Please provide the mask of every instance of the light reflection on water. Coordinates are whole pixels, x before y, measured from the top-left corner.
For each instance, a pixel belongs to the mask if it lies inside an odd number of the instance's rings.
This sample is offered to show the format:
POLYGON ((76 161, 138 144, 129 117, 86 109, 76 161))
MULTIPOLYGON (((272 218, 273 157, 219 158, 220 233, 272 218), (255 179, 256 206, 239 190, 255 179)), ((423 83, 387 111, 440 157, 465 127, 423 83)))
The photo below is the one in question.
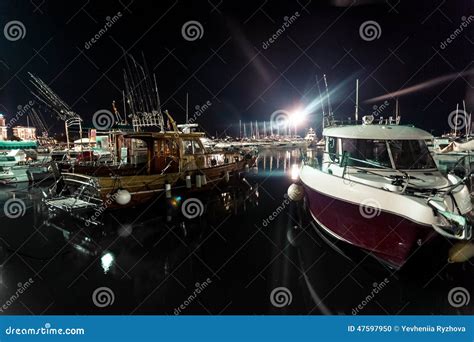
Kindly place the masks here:
MULTIPOLYGON (((341 255, 317 234, 302 206, 286 202, 284 195, 292 180, 296 164, 300 166, 302 157, 316 166, 320 161, 320 150, 286 150, 260 151, 257 173, 251 172, 242 180, 227 186, 218 186, 210 193, 174 194, 175 204, 162 199, 150 207, 113 211, 104 216, 104 227, 84 229, 81 221, 61 216, 51 217, 43 206, 41 189, 29 188, 25 185, 2 187, 0 191, 0 209, 14 193, 26 204, 26 214, 16 219, 0 218, 0 274, 4 287, 0 293, 0 304, 7 300, 17 283, 33 277, 35 282, 25 295, 4 313, 10 314, 57 313, 172 314, 174 309, 186 299, 198 283, 209 277, 213 282, 183 314, 301 314, 340 313, 349 314, 367 295, 374 284, 389 276, 390 284, 363 310, 362 314, 411 313, 436 313, 453 314, 457 312, 448 304, 446 295, 453 286, 462 286, 474 293, 472 275, 473 268, 471 263, 443 265, 442 239, 435 255, 427 250, 428 258, 419 258, 401 274, 394 274, 370 259, 360 262, 364 257, 343 244, 336 244, 346 255, 341 255), (190 197, 199 197, 205 208, 204 215, 192 220, 183 217, 179 203, 190 197), (104 285, 115 293, 114 305, 99 310, 90 299, 94 290, 104 285), (293 300, 290 306, 278 309, 271 304, 269 296, 273 289, 284 286, 292 292, 293 300)), ((461 310, 473 313, 471 304, 461 310)))

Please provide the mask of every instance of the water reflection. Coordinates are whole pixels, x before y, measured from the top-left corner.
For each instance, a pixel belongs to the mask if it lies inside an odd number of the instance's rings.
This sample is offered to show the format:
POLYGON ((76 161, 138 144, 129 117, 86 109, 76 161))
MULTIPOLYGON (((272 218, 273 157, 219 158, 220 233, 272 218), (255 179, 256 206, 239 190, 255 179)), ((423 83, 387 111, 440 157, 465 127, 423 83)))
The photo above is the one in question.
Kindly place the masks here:
POLYGON ((350 314, 365 301, 362 309, 357 309, 357 314, 473 313, 472 304, 459 308, 450 306, 446 295, 452 287, 462 286, 474 294, 473 263, 447 264, 444 252, 449 247, 444 239, 439 239, 429 248, 418 252, 402 272, 395 273, 360 251, 340 242, 330 240, 320 234, 304 208, 304 202, 297 205, 286 198, 285 194, 303 158, 314 165, 320 163, 320 150, 261 151, 256 169, 224 186, 220 184, 210 192, 174 193, 171 199, 160 198, 153 204, 138 208, 106 212, 101 226, 85 227, 83 222, 66 215, 50 215, 42 204, 42 188, 10 186, 0 188, 0 207, 13 197, 25 201, 25 214, 15 219, 0 217, 0 305, 10 299, 18 285, 31 277, 34 281, 29 290, 2 313, 9 314, 111 314, 279 314, 350 314), (115 295, 114 305, 98 308, 90 297, 98 287, 108 287, 115 295), (181 204, 190 197, 199 199, 203 203, 204 213, 192 219, 183 216, 181 204), (273 305, 270 296, 273 289, 285 287, 292 296, 291 304, 279 307, 273 305), (196 285, 208 280, 209 285, 191 301, 187 300, 196 290, 196 285), (379 291, 368 302, 366 298, 375 289, 379 291), (176 310, 185 302, 189 303, 184 309, 176 310))

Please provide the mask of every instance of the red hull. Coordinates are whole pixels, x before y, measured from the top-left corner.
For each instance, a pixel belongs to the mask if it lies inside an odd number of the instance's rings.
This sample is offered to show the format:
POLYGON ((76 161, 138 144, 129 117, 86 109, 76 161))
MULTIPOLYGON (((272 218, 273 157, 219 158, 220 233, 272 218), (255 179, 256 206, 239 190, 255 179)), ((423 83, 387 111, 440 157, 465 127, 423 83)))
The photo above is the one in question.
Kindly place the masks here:
POLYGON ((402 267, 420 242, 424 243, 436 235, 431 227, 419 224, 392 213, 381 211, 371 215, 361 215, 360 205, 333 198, 305 186, 305 192, 307 196, 312 216, 331 234, 339 239, 367 250, 388 263, 398 268, 402 267))

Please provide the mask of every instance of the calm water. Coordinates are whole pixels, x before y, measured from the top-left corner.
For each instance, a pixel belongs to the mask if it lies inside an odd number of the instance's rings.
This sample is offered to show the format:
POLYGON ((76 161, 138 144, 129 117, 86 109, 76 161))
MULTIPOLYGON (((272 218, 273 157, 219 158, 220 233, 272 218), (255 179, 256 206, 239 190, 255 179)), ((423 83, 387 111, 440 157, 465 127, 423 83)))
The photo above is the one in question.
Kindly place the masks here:
POLYGON ((473 304, 456 308, 448 303, 448 292, 455 287, 463 287, 474 295, 473 263, 451 264, 446 263, 449 244, 441 237, 415 255, 404 270, 394 273, 360 251, 340 242, 333 245, 320 236, 302 207, 288 202, 284 196, 291 181, 292 167, 300 161, 300 150, 283 151, 261 152, 258 163, 258 172, 251 172, 242 180, 236 180, 229 185, 216 187, 209 193, 174 194, 173 200, 159 199, 146 207, 113 211, 104 216, 104 227, 86 227, 79 220, 66 216, 51 217, 41 203, 42 189, 21 184, 17 186, 3 186, 0 190, 1 209, 14 192, 27 208, 18 218, 8 218, 0 209, 0 263, 0 304, 6 303, 3 314, 283 314, 352 314, 360 303, 359 314, 474 314, 473 304), (189 198, 197 198, 203 203, 204 213, 193 219, 186 218, 181 211, 182 203, 189 198), (34 281, 15 298, 11 298, 30 278, 34 281), (383 288, 368 300, 368 295, 382 284, 383 288))

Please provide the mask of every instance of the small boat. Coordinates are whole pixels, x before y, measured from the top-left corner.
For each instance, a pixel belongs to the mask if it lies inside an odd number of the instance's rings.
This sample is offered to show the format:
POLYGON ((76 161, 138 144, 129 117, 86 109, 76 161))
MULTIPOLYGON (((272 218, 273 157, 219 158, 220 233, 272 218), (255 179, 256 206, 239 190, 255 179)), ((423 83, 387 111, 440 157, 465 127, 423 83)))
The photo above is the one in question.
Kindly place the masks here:
POLYGON ((310 127, 304 139, 307 143, 308 147, 315 147, 317 143, 317 137, 316 133, 313 128, 310 127))
POLYGON ((432 135, 416 127, 393 124, 373 124, 370 118, 364 117, 364 124, 327 127, 323 132, 326 143, 321 167, 310 161, 305 161, 300 173, 300 179, 304 187, 311 215, 321 229, 333 237, 361 248, 396 269, 401 268, 407 261, 415 250, 438 234, 453 240, 468 240, 472 238, 471 198, 464 180, 453 174, 444 175, 438 170, 426 145, 426 140, 432 139, 432 135))

